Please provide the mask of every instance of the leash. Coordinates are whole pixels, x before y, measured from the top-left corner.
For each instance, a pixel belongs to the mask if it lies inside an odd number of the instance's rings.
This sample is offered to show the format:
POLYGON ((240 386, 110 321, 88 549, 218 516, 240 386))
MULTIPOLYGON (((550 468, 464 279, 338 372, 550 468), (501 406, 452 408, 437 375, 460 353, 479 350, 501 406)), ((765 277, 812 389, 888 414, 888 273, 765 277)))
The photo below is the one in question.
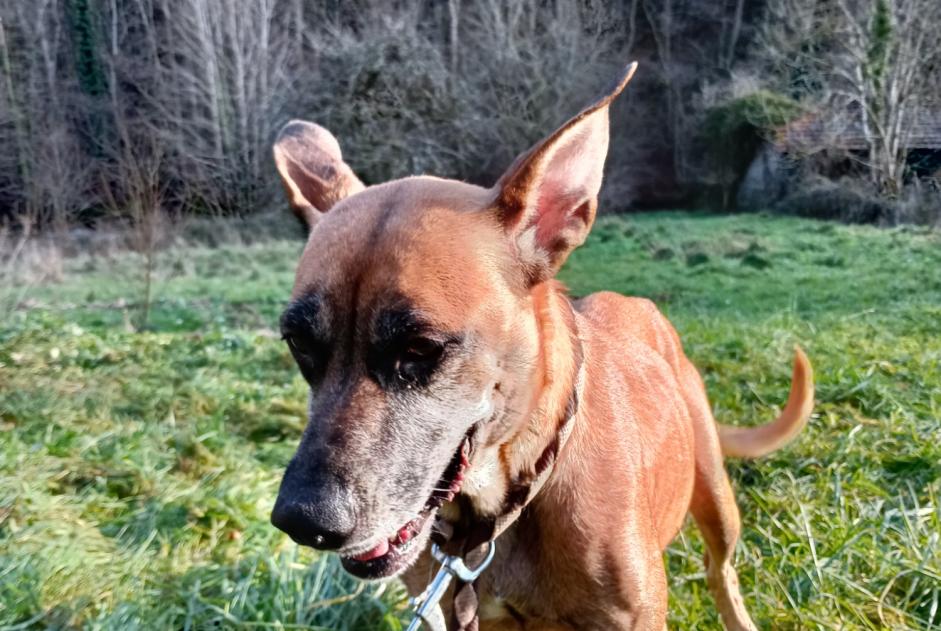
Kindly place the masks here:
POLYGON ((584 376, 583 350, 576 329, 572 331, 577 364, 575 382, 561 422, 554 437, 537 460, 533 471, 524 472, 508 484, 506 509, 497 516, 476 521, 459 536, 452 536, 446 545, 457 553, 449 554, 436 544, 432 544, 432 554, 441 564, 441 568, 421 596, 414 600, 420 601, 407 631, 417 631, 424 622, 431 631, 445 631, 444 617, 439 604, 453 579, 458 580, 453 598, 451 628, 455 631, 479 631, 478 609, 479 601, 476 586, 477 580, 494 558, 497 537, 513 524, 542 488, 554 469, 558 456, 571 434, 578 409, 584 376))
POLYGON ((422 595, 417 598, 421 601, 416 610, 413 619, 405 631, 417 631, 424 622, 432 631, 444 631, 445 625, 439 602, 444 595, 453 578, 457 578, 463 583, 473 583, 491 563, 495 553, 496 545, 494 541, 490 541, 487 555, 482 563, 473 569, 469 569, 459 557, 448 555, 443 552, 437 544, 432 544, 432 554, 442 565, 435 577, 422 595))

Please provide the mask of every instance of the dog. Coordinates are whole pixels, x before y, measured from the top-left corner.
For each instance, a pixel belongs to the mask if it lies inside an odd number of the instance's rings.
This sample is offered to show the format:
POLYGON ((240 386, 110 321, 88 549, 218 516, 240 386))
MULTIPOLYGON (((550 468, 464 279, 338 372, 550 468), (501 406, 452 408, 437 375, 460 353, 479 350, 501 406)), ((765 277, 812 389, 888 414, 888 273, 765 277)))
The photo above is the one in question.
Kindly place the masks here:
POLYGON ((310 388, 308 424, 284 475, 270 520, 300 544, 337 553, 345 570, 364 580, 400 576, 412 595, 421 594, 434 570, 428 541, 483 523, 497 539, 494 561, 474 584, 469 621, 459 622, 458 584, 442 605, 452 628, 511 629, 665 629, 668 591, 662 554, 691 512, 706 542, 706 579, 727 629, 755 630, 744 604, 732 562, 741 520, 722 456, 755 458, 779 448, 798 434, 813 411, 812 365, 797 347, 789 399, 777 420, 753 429, 716 424, 699 373, 684 353, 676 331, 651 301, 603 291, 574 301, 553 277, 572 250, 585 240, 595 217, 609 137, 609 107, 635 73, 633 63, 606 94, 517 159, 491 189, 424 175, 366 187, 344 161, 337 140, 323 127, 292 120, 275 140, 274 158, 292 209, 310 228, 289 304, 281 319, 282 335, 310 388))

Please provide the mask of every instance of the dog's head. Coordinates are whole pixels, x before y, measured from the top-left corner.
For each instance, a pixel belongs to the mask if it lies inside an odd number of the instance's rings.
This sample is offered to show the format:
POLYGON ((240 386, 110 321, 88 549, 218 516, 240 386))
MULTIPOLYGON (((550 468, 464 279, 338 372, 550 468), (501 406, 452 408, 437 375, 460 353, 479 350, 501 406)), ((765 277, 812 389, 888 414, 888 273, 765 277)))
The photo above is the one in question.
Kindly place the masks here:
POLYGON ((282 334, 310 388, 309 421, 297 451, 286 470, 272 515, 272 522, 301 544, 339 552, 347 571, 366 579, 393 575, 408 567, 425 545, 437 508, 452 497, 476 464, 473 456, 482 445, 496 445, 519 428, 534 396, 533 372, 540 355, 540 335, 533 295, 561 266, 570 251, 584 240, 594 219, 608 141, 608 106, 634 73, 632 64, 609 93, 519 158, 491 190, 433 177, 412 177, 366 188, 343 161, 336 139, 317 125, 295 121, 283 129, 274 148, 275 159, 293 209, 312 229, 299 264, 291 302, 281 318, 282 334))

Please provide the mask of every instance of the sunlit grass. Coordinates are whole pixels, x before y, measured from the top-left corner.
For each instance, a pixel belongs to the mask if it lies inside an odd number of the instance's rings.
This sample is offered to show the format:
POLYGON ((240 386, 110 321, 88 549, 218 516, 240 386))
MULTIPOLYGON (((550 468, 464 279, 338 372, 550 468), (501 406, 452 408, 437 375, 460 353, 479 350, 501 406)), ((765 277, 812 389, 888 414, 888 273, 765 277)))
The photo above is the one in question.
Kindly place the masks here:
MULTIPOLYGON (((264 245, 179 249, 161 253, 151 330, 134 333, 127 324, 139 291, 134 257, 70 259, 61 283, 32 288, 27 303, 0 325, 0 624, 17 628, 200 629, 217 624, 233 628, 400 629, 406 606, 398 585, 362 585, 344 574, 333 560, 299 549, 267 523, 279 477, 304 423, 305 388, 273 330, 289 288, 299 243, 283 241, 264 245)), ((881 230, 759 215, 721 217, 677 213, 602 219, 561 275, 576 296, 603 288, 652 297, 664 307, 704 375, 717 417, 727 423, 757 423, 769 420, 786 397, 792 344, 804 345, 816 368, 819 404, 811 425, 796 443, 768 458, 752 463, 730 462, 745 527, 737 560, 746 600, 761 629, 938 629, 941 623, 941 236, 921 230, 881 230)), ((717 615, 704 585, 699 534, 689 526, 667 553, 671 584, 671 629, 718 629, 717 615)), ((0 287, 0 300, 17 290, 0 287)))

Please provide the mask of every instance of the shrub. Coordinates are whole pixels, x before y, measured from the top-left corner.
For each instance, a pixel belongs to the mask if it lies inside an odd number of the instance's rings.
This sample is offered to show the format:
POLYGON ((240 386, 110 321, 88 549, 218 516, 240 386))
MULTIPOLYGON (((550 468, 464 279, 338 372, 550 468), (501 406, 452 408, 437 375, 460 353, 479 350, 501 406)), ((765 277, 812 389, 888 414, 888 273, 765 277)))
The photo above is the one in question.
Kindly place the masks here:
POLYGON ((319 63, 313 79, 316 88, 302 110, 293 114, 317 121, 335 133, 351 166, 368 184, 420 173, 462 178, 489 186, 516 156, 586 105, 625 60, 620 41, 611 31, 605 8, 588 2, 585 9, 562 4, 549 11, 537 0, 526 0, 507 10, 491 5, 466 4, 462 10, 456 41, 444 43, 436 30, 429 30, 418 3, 406 3, 381 13, 368 11, 324 26, 314 43, 319 63))
POLYGON ((759 90, 750 94, 730 100, 709 110, 706 114, 701 133, 707 154, 711 159, 714 181, 718 183, 722 208, 728 208, 742 179, 761 145, 774 130, 783 126, 801 114, 802 108, 798 103, 788 97, 765 90, 759 90))
POLYGON ((941 171, 936 176, 927 178, 915 179, 904 189, 897 203, 898 211, 896 217, 896 223, 908 223, 941 226, 941 171))
POLYGON ((846 178, 835 182, 824 178, 808 178, 804 182, 796 184, 792 193, 775 205, 774 209, 779 212, 821 219, 833 219, 853 223, 894 223, 899 211, 895 203, 879 196, 871 184, 863 180, 846 178))

